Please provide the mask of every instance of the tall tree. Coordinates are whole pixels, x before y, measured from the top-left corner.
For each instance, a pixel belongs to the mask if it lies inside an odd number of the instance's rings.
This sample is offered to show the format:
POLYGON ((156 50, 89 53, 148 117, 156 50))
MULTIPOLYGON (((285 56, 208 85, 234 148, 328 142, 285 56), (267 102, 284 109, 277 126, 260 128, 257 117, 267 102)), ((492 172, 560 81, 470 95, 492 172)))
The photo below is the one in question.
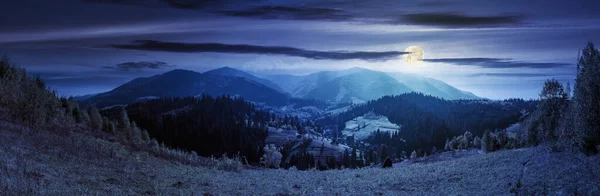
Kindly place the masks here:
POLYGON ((120 129, 129 129, 130 127, 130 121, 127 112, 124 107, 119 107, 119 115, 117 118, 118 125, 120 129))
POLYGON ((540 119, 541 128, 532 130, 533 131, 538 130, 543 131, 537 135, 541 136, 543 141, 556 141, 559 135, 558 130, 559 122, 562 117, 563 112, 567 105, 568 101, 568 96, 564 88, 561 83, 554 79, 551 79, 546 81, 542 91, 540 94, 540 102, 538 108, 541 113, 540 119))
POLYGON ((490 131, 488 130, 486 130, 483 135, 481 143, 481 150, 484 152, 490 152, 492 150, 490 146, 491 142, 490 131))
POLYGON ((352 168, 356 168, 357 166, 357 154, 356 147, 353 147, 352 150, 350 158, 350 167, 352 168))
POLYGON ((343 164, 344 167, 348 168, 350 164, 350 161, 348 149, 345 149, 342 160, 343 164))
POLYGON ((575 121, 576 129, 582 131, 584 135, 582 146, 586 153, 590 154, 594 154, 598 153, 597 145, 600 144, 600 117, 600 53, 591 42, 582 50, 577 67, 577 74, 573 97, 575 108, 575 121))
POLYGON ((90 109, 89 107, 90 122, 90 126, 95 129, 100 130, 102 129, 103 125, 103 121, 102 117, 99 112, 99 110, 95 107, 91 107, 90 109))

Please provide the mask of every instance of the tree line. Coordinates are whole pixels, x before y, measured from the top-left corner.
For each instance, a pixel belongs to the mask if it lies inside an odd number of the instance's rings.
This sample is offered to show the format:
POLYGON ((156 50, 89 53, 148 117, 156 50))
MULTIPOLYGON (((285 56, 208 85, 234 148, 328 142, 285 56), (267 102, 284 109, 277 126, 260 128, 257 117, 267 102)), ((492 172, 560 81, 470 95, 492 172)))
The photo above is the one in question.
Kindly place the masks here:
POLYGON ((540 93, 540 101, 535 111, 527 119, 523 127, 519 133, 519 137, 523 145, 527 145, 534 146, 542 144, 548 145, 554 150, 559 150, 577 149, 587 154, 597 154, 600 150, 600 53, 593 43, 588 43, 586 47, 581 51, 576 68, 576 77, 573 92, 571 97, 571 87, 570 83, 564 85, 554 79, 550 79, 545 82, 543 89, 540 93))

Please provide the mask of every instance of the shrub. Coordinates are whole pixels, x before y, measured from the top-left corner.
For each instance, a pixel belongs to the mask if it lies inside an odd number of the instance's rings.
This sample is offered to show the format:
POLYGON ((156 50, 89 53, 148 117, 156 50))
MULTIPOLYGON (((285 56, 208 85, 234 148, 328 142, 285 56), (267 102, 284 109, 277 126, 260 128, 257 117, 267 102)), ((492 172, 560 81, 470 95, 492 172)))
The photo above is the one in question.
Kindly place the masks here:
POLYGON ((280 166, 283 155, 281 154, 279 150, 274 144, 269 144, 271 145, 267 145, 263 148, 264 150, 264 154, 260 160, 260 164, 270 168, 279 168, 280 166))
POLYGON ((465 136, 460 136, 457 138, 458 148, 461 149, 468 149, 470 147, 469 142, 465 136))
POLYGON ((473 147, 477 149, 481 149, 481 140, 480 138, 476 136, 477 137, 474 137, 473 143, 473 147))
POLYGON ((382 168, 391 168, 393 167, 391 158, 389 157, 387 157, 384 161, 382 165, 382 168))
POLYGON ((224 171, 233 171, 238 172, 242 170, 243 166, 239 157, 240 156, 236 156, 232 158, 228 158, 226 154, 223 154, 221 158, 217 159, 216 169, 224 171))
POLYGON ((468 148, 471 148, 473 144, 474 137, 472 133, 468 131, 466 131, 463 136, 466 140, 468 148))
POLYGON ((413 151, 411 154, 410 158, 411 160, 415 160, 417 158, 417 154, 416 151, 413 151))

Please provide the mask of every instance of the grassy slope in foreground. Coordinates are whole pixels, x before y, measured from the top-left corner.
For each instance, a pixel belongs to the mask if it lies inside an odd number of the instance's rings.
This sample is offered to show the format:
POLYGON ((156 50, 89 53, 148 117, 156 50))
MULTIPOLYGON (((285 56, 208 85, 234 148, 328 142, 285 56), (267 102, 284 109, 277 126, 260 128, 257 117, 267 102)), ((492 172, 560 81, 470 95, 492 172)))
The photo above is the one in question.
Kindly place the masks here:
POLYGON ((302 195, 451 195, 456 194, 479 195, 512 195, 511 191, 527 195, 534 193, 600 195, 600 156, 586 157, 569 153, 549 153, 542 147, 502 151, 486 154, 465 152, 472 155, 460 158, 446 159, 453 156, 451 152, 443 153, 444 161, 435 161, 436 157, 431 157, 427 160, 390 169, 368 168, 353 170, 307 171, 297 171, 266 169, 246 169, 239 172, 227 172, 204 167, 182 165, 152 156, 147 153, 129 151, 121 145, 83 135, 60 136, 46 131, 39 131, 34 134, 23 133, 24 128, 17 125, 0 122, 0 193, 11 195, 111 195, 115 194, 122 195, 166 194, 201 195, 206 193, 221 195, 275 195, 279 194, 302 195))

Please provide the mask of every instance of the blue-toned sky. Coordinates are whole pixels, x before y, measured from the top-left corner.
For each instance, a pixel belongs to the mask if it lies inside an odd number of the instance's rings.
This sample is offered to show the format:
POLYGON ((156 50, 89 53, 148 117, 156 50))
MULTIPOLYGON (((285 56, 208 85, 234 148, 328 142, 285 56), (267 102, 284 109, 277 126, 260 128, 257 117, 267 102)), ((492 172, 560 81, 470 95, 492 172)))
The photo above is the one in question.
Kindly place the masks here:
POLYGON ((493 1, 470 0, 460 1, 397 1, 393 0, 353 1, 327 0, 320 1, 304 0, 281 1, 267 0, 228 0, 222 1, 204 0, 21 0, 1 2, 0 19, 0 54, 6 54, 17 64, 42 77, 62 95, 79 95, 107 91, 136 77, 152 75, 174 69, 187 69, 201 72, 220 67, 227 66, 255 72, 272 73, 304 74, 324 70, 339 70, 355 67, 391 72, 409 72, 442 80, 460 89, 472 92, 479 96, 495 99, 514 97, 536 98, 546 78, 556 78, 565 83, 574 79, 578 51, 589 41, 600 41, 600 1, 569 1, 515 0, 493 1), (412 45, 420 46, 425 52, 425 62, 418 66, 406 65, 401 59, 404 49, 412 45))

